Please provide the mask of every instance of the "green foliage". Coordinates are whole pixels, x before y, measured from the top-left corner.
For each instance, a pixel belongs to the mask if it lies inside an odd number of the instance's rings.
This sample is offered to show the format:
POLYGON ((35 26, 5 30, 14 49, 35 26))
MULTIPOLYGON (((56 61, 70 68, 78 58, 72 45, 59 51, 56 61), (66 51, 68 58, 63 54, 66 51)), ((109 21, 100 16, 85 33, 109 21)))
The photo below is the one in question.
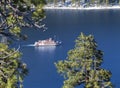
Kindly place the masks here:
POLYGON ((57 0, 54 0, 54 6, 58 5, 57 4, 57 0))
POLYGON ((37 9, 33 12, 32 17, 35 21, 37 21, 45 17, 44 10, 42 9, 42 5, 39 5, 35 8, 37 9))
POLYGON ((46 1, 44 0, 31 0, 32 3, 36 5, 42 4, 46 4, 46 1))
POLYGON ((17 50, 13 49, 9 49, 7 45, 2 43, 0 43, 0 88, 14 88, 18 87, 18 83, 20 83, 20 85, 22 85, 23 79, 27 74, 28 70, 27 72, 26 64, 21 62, 20 56, 21 58, 21 53, 17 50))
POLYGON ((21 29, 20 28, 16 26, 16 27, 13 28, 9 30, 11 34, 15 35, 15 36, 19 37, 20 32, 21 34, 21 29))
POLYGON ((12 48, 9 47, 8 41, 12 41, 17 39, 26 39, 27 36, 22 34, 21 32, 22 32, 23 27, 33 27, 39 29, 44 28, 43 24, 41 24, 41 22, 45 17, 44 12, 42 8, 45 2, 44 0, 0 0, 0 40, 1 38, 0 43, 0 88, 23 88, 23 83, 22 85, 25 76, 28 74, 27 66, 26 64, 22 62, 21 57, 22 54, 19 51, 19 46, 18 49, 12 48))
POLYGON ((21 30, 22 27, 34 27, 40 29, 40 28, 44 28, 46 27, 42 26, 41 21, 42 20, 45 18, 44 12, 42 8, 44 4, 44 0, 9 0, 5 1, 4 0, 0 1, 0 34, 4 34, 6 36, 5 34, 8 34, 15 37, 23 38, 24 37, 23 33, 22 35, 20 31, 19 33, 17 32, 21 30), (14 33, 13 31, 14 29, 14 33), (16 31, 17 29, 18 31, 16 31))
POLYGON ((112 83, 110 81, 111 74, 110 71, 105 70, 100 67, 103 61, 102 56, 103 58, 103 53, 102 51, 97 49, 97 44, 92 35, 87 36, 82 33, 81 34, 81 35, 77 37, 75 48, 71 50, 69 50, 67 60, 63 60, 59 61, 56 63, 55 64, 57 68, 59 73, 63 75, 65 79, 64 84, 62 88, 74 88, 79 85, 82 84, 84 84, 84 88, 113 88, 112 83))

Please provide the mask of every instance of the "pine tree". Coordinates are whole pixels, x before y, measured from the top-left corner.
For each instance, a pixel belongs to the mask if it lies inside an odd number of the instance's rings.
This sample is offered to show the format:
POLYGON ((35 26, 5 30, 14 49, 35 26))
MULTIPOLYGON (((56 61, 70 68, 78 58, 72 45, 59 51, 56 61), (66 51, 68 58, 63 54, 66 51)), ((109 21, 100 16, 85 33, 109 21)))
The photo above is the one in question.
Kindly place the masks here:
POLYGON ((8 47, 9 46, 3 43, 0 43, 0 88, 23 88, 23 80, 25 76, 26 76, 28 72, 26 64, 21 61, 21 52, 20 54, 19 50, 20 47, 17 48, 19 49, 11 49, 8 47))
POLYGON ((22 83, 24 79, 24 78, 27 74, 28 73, 27 69, 27 65, 21 60, 21 54, 19 50, 20 49, 19 45, 17 49, 16 49, 10 46, 10 42, 7 41, 10 41, 14 42, 14 40, 26 39, 26 36, 23 34, 21 32, 24 26, 25 27, 33 27, 38 29, 45 28, 43 24, 41 24, 41 22, 45 17, 43 9, 42 8, 44 2, 45 4, 44 0, 0 0, 0 88, 23 88, 23 84, 22 83))
POLYGON ((59 73, 63 75, 65 79, 64 84, 62 88, 74 88, 79 85, 83 84, 84 86, 84 88, 113 88, 113 86, 111 82, 110 83, 111 72, 100 67, 103 61, 103 53, 102 51, 97 49, 97 44, 93 36, 91 35, 87 36, 82 33, 81 34, 78 38, 77 37, 75 48, 71 50, 68 52, 68 56, 66 60, 57 61, 59 62, 55 64, 57 68, 59 73))

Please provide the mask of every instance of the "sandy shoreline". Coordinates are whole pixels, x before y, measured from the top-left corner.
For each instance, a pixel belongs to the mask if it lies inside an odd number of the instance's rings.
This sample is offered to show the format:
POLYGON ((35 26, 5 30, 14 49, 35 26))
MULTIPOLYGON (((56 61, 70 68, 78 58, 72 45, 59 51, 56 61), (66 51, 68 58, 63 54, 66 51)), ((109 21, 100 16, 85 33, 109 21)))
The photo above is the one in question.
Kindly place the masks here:
POLYGON ((47 9, 64 9, 62 10, 66 9, 70 9, 73 10, 71 9, 75 10, 73 9, 78 10, 89 10, 102 9, 120 9, 120 6, 114 6, 108 7, 110 6, 105 6, 93 7, 85 7, 87 8, 79 7, 51 7, 45 6, 42 8, 47 9))

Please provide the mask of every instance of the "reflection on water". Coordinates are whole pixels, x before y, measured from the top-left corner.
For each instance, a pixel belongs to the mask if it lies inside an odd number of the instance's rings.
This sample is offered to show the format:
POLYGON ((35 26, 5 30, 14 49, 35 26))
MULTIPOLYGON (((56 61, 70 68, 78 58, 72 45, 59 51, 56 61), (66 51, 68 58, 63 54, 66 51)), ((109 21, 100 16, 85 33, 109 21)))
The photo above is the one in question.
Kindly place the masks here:
POLYGON ((35 51, 36 51, 40 54, 54 54, 56 47, 57 46, 42 46, 38 47, 35 47, 35 51))
POLYGON ((38 47, 35 47, 36 50, 45 52, 46 51, 54 51, 56 47, 57 46, 42 46, 38 47))

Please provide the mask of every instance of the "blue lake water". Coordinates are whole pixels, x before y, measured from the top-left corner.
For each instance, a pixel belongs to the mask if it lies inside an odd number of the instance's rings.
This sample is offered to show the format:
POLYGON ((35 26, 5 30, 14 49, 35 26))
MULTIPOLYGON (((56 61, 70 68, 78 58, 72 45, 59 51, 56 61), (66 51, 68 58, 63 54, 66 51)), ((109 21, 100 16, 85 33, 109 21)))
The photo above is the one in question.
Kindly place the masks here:
MULTIPOLYGON (((24 88, 61 88, 61 87, 63 83, 63 77, 58 74, 54 64, 56 61, 65 59, 67 56, 67 52, 74 47, 75 42, 74 41, 80 33, 81 32, 83 32, 88 35, 89 34, 93 34, 98 44, 98 49, 100 49, 104 51, 104 61, 102 65, 102 67, 112 72, 112 81, 116 88, 120 88, 120 76, 119 78, 120 72, 120 10, 88 10, 90 11, 85 10, 81 11, 73 10, 58 10, 60 11, 54 10, 49 10, 51 11, 46 11, 46 18, 44 22, 48 28, 48 30, 44 32, 36 30, 28 29, 27 28, 24 32, 29 35, 29 39, 26 41, 21 43, 23 46, 21 50, 23 53, 23 59, 27 64, 29 69, 29 73, 27 77, 25 78, 24 83, 24 88), (41 47, 37 48, 32 46, 24 46, 25 45, 32 44, 36 41, 40 39, 45 39, 50 37, 54 37, 58 40, 59 40, 63 41, 61 45, 56 47, 41 47)), ((79 86, 75 88, 83 88, 79 86)))

